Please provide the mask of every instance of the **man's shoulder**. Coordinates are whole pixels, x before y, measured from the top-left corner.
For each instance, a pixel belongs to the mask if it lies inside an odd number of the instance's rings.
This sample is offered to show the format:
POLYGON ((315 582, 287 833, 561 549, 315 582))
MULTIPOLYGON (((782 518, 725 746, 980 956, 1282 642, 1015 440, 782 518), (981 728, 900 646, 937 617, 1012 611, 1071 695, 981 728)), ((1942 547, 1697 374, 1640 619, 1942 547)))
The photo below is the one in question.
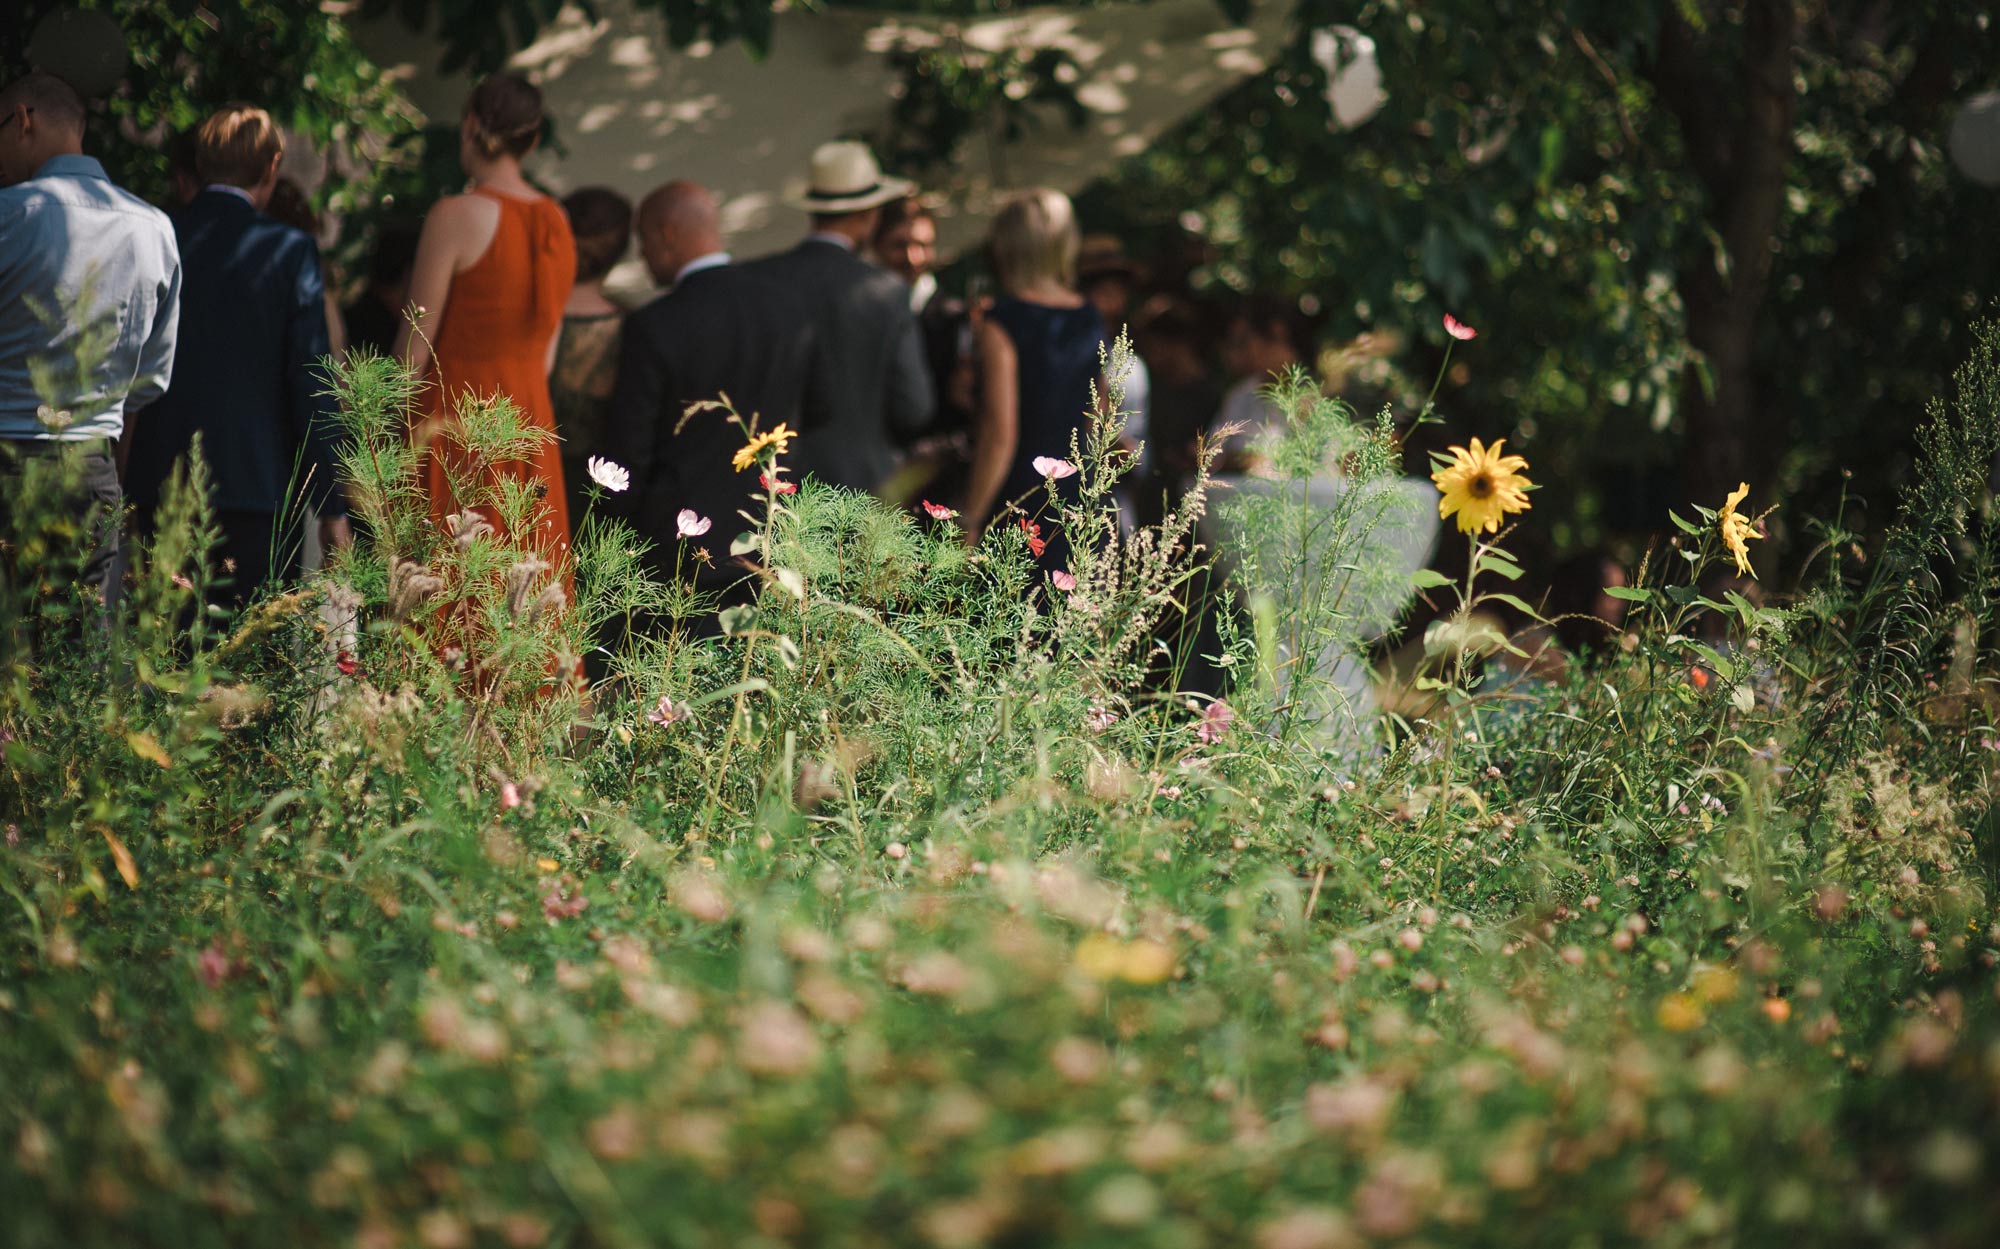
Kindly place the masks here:
POLYGON ((106 212, 123 217, 172 238, 173 222, 164 211, 104 178, 79 179, 66 175, 34 177, 0 190, 0 216, 19 217, 43 212, 86 211, 106 212))
POLYGON ((274 263, 286 272, 317 264, 318 249, 316 241, 302 230, 259 213, 245 205, 216 205, 200 197, 171 216, 171 223, 185 260, 193 261, 204 255, 215 263, 226 263, 237 257, 255 256, 261 266, 274 263))
POLYGON ((692 324, 709 323, 739 308, 804 310, 805 304, 797 293, 772 274, 759 270, 755 265, 733 264, 695 273, 675 288, 629 315, 626 325, 650 332, 692 324))
POLYGON ((769 277, 794 273, 815 265, 817 258, 810 253, 816 249, 809 249, 802 243, 788 248, 756 257, 733 266, 741 271, 769 277))

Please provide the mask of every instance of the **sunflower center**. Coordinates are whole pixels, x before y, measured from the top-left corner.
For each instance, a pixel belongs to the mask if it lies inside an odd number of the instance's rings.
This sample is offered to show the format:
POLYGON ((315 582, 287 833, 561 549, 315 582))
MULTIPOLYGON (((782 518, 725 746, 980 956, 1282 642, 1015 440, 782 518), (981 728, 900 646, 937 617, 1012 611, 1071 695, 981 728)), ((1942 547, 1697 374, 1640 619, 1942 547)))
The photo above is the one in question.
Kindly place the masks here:
POLYGON ((1481 471, 1473 474, 1466 483, 1466 488, 1471 497, 1482 500, 1490 497, 1495 493, 1496 487, 1495 481, 1491 472, 1481 471))

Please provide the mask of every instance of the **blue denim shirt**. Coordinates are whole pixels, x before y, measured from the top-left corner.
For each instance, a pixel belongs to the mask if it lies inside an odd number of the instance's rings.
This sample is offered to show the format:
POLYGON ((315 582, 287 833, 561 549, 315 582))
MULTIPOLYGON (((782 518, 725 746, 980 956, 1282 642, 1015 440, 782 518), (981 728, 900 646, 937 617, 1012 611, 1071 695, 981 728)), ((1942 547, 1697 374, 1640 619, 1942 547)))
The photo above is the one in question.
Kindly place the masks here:
POLYGON ((33 178, 0 191, 0 439, 117 439, 127 410, 144 406, 164 392, 170 378, 177 326, 181 270, 174 234, 166 214, 112 184, 97 160, 81 155, 59 155, 45 162, 33 178), (52 430, 37 413, 47 400, 36 388, 31 362, 42 362, 56 390, 54 408, 71 413, 69 425, 52 430), (96 357, 87 373, 78 371, 79 349, 96 357))

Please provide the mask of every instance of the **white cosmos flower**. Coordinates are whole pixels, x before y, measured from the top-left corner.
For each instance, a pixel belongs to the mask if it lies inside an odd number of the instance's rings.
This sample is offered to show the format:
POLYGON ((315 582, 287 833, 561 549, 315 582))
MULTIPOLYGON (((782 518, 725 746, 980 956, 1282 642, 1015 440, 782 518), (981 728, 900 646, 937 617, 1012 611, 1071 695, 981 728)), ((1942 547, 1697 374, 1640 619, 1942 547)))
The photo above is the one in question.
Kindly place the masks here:
POLYGON ((608 459, 597 456, 590 456, 587 461, 588 474, 595 483, 614 493, 624 492, 630 486, 630 474, 626 468, 608 459))
POLYGON ((685 508, 676 513, 677 535, 682 538, 698 537, 707 534, 712 526, 712 519, 701 516, 692 509, 685 508))

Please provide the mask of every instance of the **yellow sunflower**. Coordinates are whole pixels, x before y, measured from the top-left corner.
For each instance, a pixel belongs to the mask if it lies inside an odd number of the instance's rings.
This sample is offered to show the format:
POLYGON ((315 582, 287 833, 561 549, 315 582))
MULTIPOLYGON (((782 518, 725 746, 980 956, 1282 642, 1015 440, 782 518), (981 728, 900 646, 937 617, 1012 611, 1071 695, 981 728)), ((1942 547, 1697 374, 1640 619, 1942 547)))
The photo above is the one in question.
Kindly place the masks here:
POLYGON ((1748 558, 1747 539, 1762 537, 1754 529, 1750 519, 1736 511, 1737 505, 1747 498, 1748 490, 1747 483, 1740 483, 1738 488, 1729 495, 1717 516, 1719 531, 1725 549, 1734 557, 1739 573, 1756 577, 1748 558))
POLYGON ((733 455, 732 464, 735 471, 741 472, 755 465, 765 448, 775 448, 775 453, 782 454, 787 448, 790 440, 796 436, 783 422, 765 433, 755 433, 747 443, 733 455))
POLYGON ((1488 448, 1477 438, 1470 439, 1470 449, 1456 446, 1447 449, 1451 461, 1433 472, 1432 479, 1442 495, 1438 506, 1441 519, 1457 514, 1457 526, 1464 534, 1478 531, 1497 532, 1505 515, 1530 509, 1526 492, 1535 487, 1521 472, 1528 466, 1523 456, 1499 454, 1505 440, 1497 440, 1488 448))

